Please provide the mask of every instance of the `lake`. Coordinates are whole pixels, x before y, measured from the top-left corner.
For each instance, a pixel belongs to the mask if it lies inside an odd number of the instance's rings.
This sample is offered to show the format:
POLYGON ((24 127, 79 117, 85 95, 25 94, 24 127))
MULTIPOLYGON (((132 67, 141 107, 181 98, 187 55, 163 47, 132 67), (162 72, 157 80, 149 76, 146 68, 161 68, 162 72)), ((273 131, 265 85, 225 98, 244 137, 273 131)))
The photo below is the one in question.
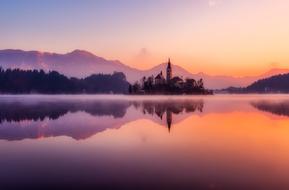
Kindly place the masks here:
POLYGON ((111 95, 79 96, 14 95, 1 95, 0 100, 0 189, 25 189, 64 188, 79 189, 90 188, 109 189, 113 188, 122 189, 289 189, 289 95, 225 95, 203 96, 115 96, 111 95))

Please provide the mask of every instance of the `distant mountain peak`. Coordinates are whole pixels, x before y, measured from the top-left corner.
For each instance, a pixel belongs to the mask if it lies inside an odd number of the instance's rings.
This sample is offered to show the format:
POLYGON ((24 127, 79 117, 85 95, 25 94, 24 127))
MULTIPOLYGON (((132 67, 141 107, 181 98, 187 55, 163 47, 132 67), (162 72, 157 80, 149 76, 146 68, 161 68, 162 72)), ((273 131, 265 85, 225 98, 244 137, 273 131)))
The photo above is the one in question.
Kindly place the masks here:
POLYGON ((94 54, 85 50, 76 49, 71 52, 67 53, 67 54, 71 55, 84 56, 96 57, 94 54))

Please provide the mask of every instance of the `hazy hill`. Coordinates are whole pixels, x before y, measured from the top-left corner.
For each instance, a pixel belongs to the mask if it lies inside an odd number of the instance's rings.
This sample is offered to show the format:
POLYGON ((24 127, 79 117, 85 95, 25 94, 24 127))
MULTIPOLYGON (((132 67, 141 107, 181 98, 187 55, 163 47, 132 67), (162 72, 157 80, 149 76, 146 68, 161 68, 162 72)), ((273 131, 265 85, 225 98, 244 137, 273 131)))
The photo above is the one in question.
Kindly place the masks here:
MULTIPOLYGON (((34 51, 28 51, 7 49, 9 50, 0 50, 0 66, 6 69, 7 68, 34 69, 42 69, 46 71, 53 70, 60 72, 60 73, 70 77, 76 77, 80 78, 86 77, 92 74, 104 73, 105 74, 111 74, 115 71, 122 72, 126 75, 128 81, 132 83, 144 76, 149 76, 153 75, 156 76, 162 69, 165 73, 166 64, 164 63, 156 66, 148 70, 141 70, 130 67, 116 60, 107 60, 101 57, 99 57, 89 52, 81 50, 77 50, 64 54, 53 53, 34 51)), ((245 77, 217 76, 213 76, 203 73, 193 74, 179 66, 173 64, 173 74, 184 78, 191 77, 196 79, 203 78, 206 88, 217 89, 222 89, 231 86, 242 87, 247 86, 256 80, 278 74, 287 73, 289 70, 285 69, 273 69, 259 76, 249 77, 245 77)))
POLYGON ((132 80, 137 77, 139 71, 135 69, 129 67, 117 61, 106 60, 106 59, 96 56, 89 52, 81 50, 75 50, 69 53, 65 54, 49 53, 45 52, 33 51, 11 50, 0 50, 0 65, 4 68, 36 69, 42 69, 46 71, 52 70, 57 71, 66 76, 73 77, 81 78, 100 73, 111 74, 115 71, 123 72, 130 78, 127 80, 132 80))
POLYGON ((269 92, 276 93, 288 93, 289 91, 289 73, 287 74, 283 74, 277 75, 267 78, 259 80, 250 85, 246 88, 245 89, 246 92, 267 93, 271 93, 269 92))
POLYGON ((260 79, 256 81, 249 85, 250 86, 239 88, 241 87, 230 87, 223 90, 221 90, 221 92, 236 93, 289 93, 289 82, 288 84, 289 78, 289 73, 285 74, 280 74, 269 77, 262 79, 260 79))

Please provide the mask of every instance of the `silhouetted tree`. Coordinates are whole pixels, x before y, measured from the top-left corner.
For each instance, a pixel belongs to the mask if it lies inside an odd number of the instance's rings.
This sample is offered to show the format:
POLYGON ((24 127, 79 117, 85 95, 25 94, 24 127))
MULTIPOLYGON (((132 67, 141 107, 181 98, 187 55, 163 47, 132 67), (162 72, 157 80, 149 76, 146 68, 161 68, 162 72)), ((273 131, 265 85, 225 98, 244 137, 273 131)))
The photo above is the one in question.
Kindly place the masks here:
POLYGON ((137 82, 135 82, 132 87, 132 92, 135 93, 139 93, 141 89, 141 87, 139 83, 137 82))

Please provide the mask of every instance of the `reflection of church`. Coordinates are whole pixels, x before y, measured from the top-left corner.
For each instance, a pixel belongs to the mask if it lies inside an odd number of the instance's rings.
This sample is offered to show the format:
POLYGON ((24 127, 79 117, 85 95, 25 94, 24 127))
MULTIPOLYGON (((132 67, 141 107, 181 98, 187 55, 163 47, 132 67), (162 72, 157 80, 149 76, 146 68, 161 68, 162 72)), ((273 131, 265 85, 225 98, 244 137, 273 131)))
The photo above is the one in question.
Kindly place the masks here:
POLYGON ((164 116, 165 116, 166 125, 167 125, 169 132, 173 123, 173 115, 176 115, 185 113, 189 113, 197 111, 202 112, 203 108, 203 101, 189 101, 183 100, 185 101, 167 101, 159 102, 149 101, 145 101, 142 103, 143 111, 144 114, 148 113, 148 114, 152 115, 156 114, 162 121, 164 116))
POLYGON ((168 111, 167 109, 166 114, 167 126, 169 131, 170 131, 172 122, 172 113, 169 109, 168 111))

